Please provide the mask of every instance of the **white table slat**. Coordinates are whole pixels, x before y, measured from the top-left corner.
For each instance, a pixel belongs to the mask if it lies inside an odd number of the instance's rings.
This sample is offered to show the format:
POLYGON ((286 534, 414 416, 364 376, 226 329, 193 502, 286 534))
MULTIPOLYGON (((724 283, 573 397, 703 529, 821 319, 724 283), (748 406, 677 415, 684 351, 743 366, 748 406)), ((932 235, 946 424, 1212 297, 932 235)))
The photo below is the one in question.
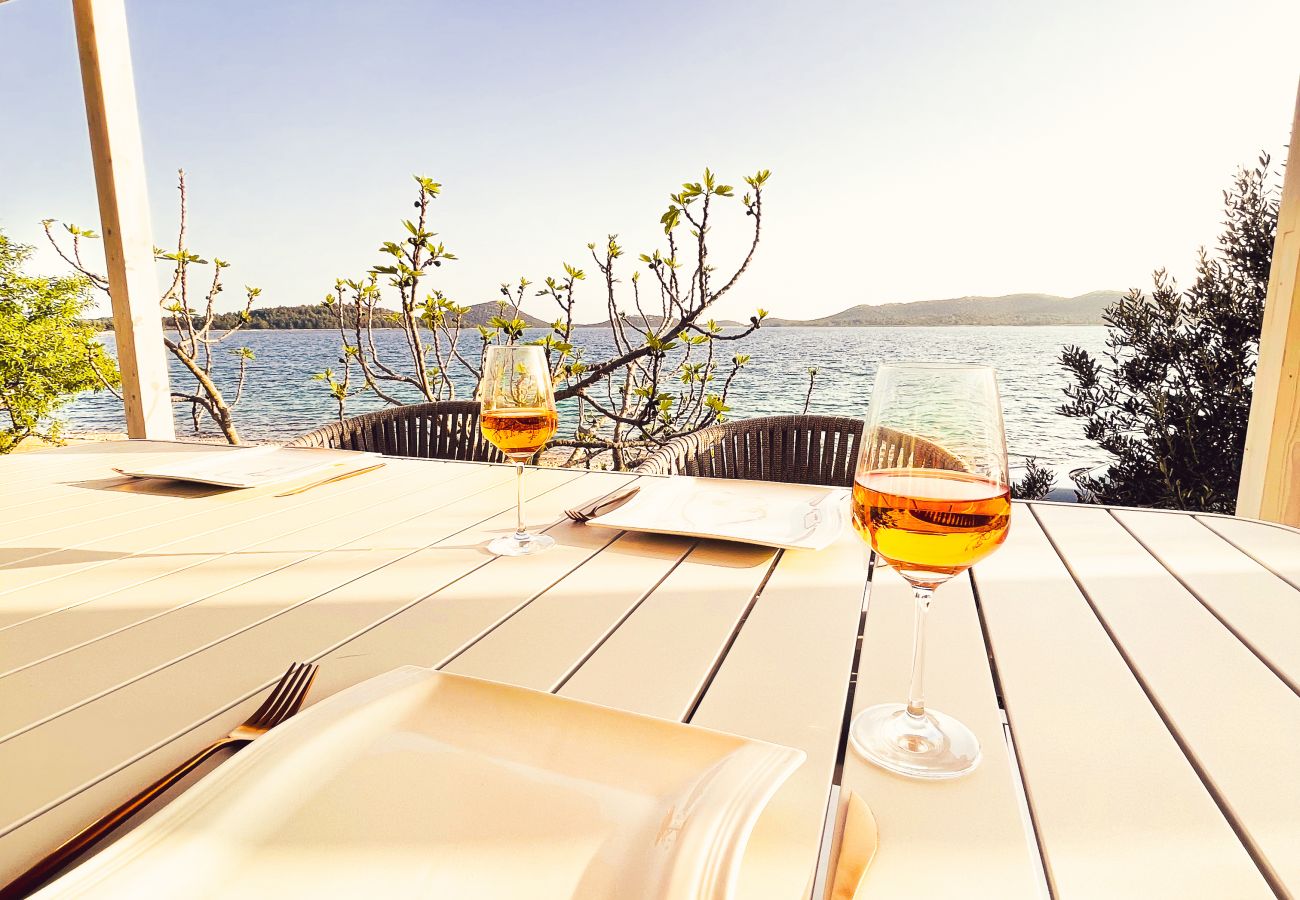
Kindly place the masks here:
POLYGON ((1040 521, 1132 666, 1224 805, 1237 830, 1251 842, 1266 873, 1293 891, 1300 891, 1300 780, 1296 777, 1296 748, 1300 746, 1300 704, 1291 690, 1156 561, 1105 508, 1036 507, 1040 521))
POLYGON ((1060 900, 1079 897, 1207 898, 1273 897, 1271 890, 1133 676, 1028 509, 1017 504, 1009 537, 1003 548, 976 567, 975 580, 1028 795, 1054 896, 1060 900))
POLYGON ((102 491, 124 497, 109 516, 92 521, 81 515, 62 515, 63 526, 42 534, 26 533, 11 541, 12 546, 0 547, 0 592, 8 593, 83 568, 98 566, 132 552, 140 552, 169 544, 180 536, 202 534, 211 529, 209 522, 230 515, 251 517, 269 505, 273 497, 269 489, 230 491, 194 485, 160 486, 160 481, 136 480, 102 491), (188 501, 177 505, 177 499, 188 501))
POLYGON ((93 498, 99 495, 88 482, 126 481, 125 477, 115 474, 105 466, 105 457, 66 457, 62 463, 49 465, 49 469, 34 471, 11 470, 7 460, 0 475, 0 509, 21 509, 50 498, 80 497, 93 498))
MULTIPOLYGON (((623 475, 591 475, 534 499, 530 519, 540 529, 547 520, 559 523, 544 530, 558 541, 551 551, 533 558, 488 558, 457 579, 441 573, 422 588, 407 588, 410 601, 334 646, 321 655, 321 669, 310 702, 316 702, 345 687, 403 665, 444 667, 497 631, 531 604, 603 554, 618 532, 584 528, 561 518, 560 510, 629 479, 623 475)), ((421 575, 431 567, 444 570, 453 561, 436 558, 414 561, 419 565, 405 576, 421 575)), ((616 553, 609 565, 618 565, 616 553)))
POLYGON ((681 721, 695 705, 716 664, 779 553, 769 548, 702 540, 558 691, 561 695, 681 721))
MULTIPOLYGON (((324 553, 312 555, 311 547, 319 545, 320 535, 310 531, 280 538, 277 546, 253 557, 254 566, 272 565, 275 570, 219 591, 210 580, 231 572, 238 578, 245 575, 240 557, 225 557, 226 565, 200 569, 193 583, 205 592, 201 599, 0 679, 0 741, 23 722, 34 723, 115 688, 133 676, 159 666, 330 593, 334 588, 382 567, 427 544, 445 538, 474 523, 465 519, 478 514, 458 508, 455 501, 474 496, 477 486, 468 479, 450 482, 435 499, 412 491, 379 509, 369 518, 351 519, 344 527, 360 531, 360 536, 324 553)), ((508 503, 513 489, 507 482, 483 491, 494 509, 508 503)), ((69 615, 81 614, 85 607, 76 607, 69 615)))
MULTIPOLYGON (((159 740, 189 728, 208 717, 195 712, 218 709, 284 668, 290 660, 314 657, 404 606, 492 560, 480 546, 487 537, 513 526, 513 484, 477 494, 481 504, 464 504, 431 514, 427 523, 412 520, 371 540, 379 549, 343 554, 283 578, 273 575, 254 583, 258 590, 238 591, 233 601, 211 607, 213 621, 201 616, 185 624, 202 633, 188 636, 187 653, 38 727, 0 743, 0 771, 21 771, 40 766, 41 782, 20 783, 0 795, 0 824, 23 820, 43 796, 79 789, 117 760, 128 759, 159 740), (95 742, 78 741, 78 735, 100 734, 95 742), (321 585, 336 585, 322 594, 321 585)), ((549 491, 581 477, 576 472, 535 472, 535 511, 540 521, 555 520, 563 507, 583 498, 585 491, 549 491)))
POLYGON ((1246 520, 1207 515, 1197 516, 1198 520, 1300 591, 1300 530, 1246 520))
MULTIPOLYGON (((867 876, 870 896, 991 898, 998 900, 1041 897, 1041 864, 1026 832, 969 579, 959 576, 938 589, 928 622, 925 682, 927 704, 964 722, 980 739, 984 758, 974 772, 960 779, 928 786, 866 764, 851 748, 845 755, 842 786, 857 791, 871 808, 878 810, 880 850, 867 876)), ((878 567, 872 578, 854 702, 854 713, 876 703, 906 702, 912 645, 913 603, 911 590, 897 573, 878 567)))
POLYGON ((511 683, 538 690, 553 691, 641 604, 697 544, 689 539, 624 532, 594 559, 571 573, 445 666, 446 671, 511 683))
MULTIPOLYGON (((172 506, 171 501, 177 498, 223 498, 222 502, 243 502, 249 497, 249 491, 232 491, 211 485, 172 482, 114 475, 106 478, 92 478, 69 486, 71 492, 61 495, 47 496, 53 505, 25 506, 20 516, 8 517, 0 526, 0 545, 9 550, 32 543, 31 538, 65 533, 68 525, 80 525, 86 533, 94 534, 94 526, 104 522, 106 528, 111 523, 120 528, 123 517, 149 510, 172 506), (60 513, 59 501, 70 503, 94 498, 95 503, 79 507, 76 517, 60 513)), ((173 515, 183 516, 188 512, 172 508, 173 515)), ((65 546, 56 542, 55 547, 65 546)))
POLYGON ((235 492, 194 484, 177 484, 157 488, 148 479, 106 486, 102 492, 122 499, 94 506, 94 516, 35 516, 14 520, 6 525, 7 536, 0 543, 0 562, 7 571, 23 560, 53 552, 62 552, 87 545, 107 534, 129 534, 150 527, 202 513, 200 509, 178 509, 173 502, 177 498, 214 500, 218 503, 236 503, 246 499, 235 492))
MULTIPOLYGON (((412 486, 407 478, 401 476, 359 487, 354 479, 320 487, 318 497, 311 492, 281 499, 280 510, 118 560, 111 565, 71 572, 19 597, 0 600, 0 659, 0 672, 6 672, 186 605, 339 546, 379 529, 391 520, 384 509, 401 500, 407 510, 428 508, 446 488, 412 486), (412 506, 405 498, 423 499, 426 507, 412 506)), ((500 482, 492 471, 451 470, 461 489, 472 485, 481 488, 500 482)))
POLYGON ((0 499, 7 499, 44 487, 49 490, 89 473, 103 473, 110 452, 98 447, 93 454, 75 454, 71 446, 40 451, 11 453, 4 458, 3 475, 0 479, 0 499))
MULTIPOLYGON (((1196 596, 1300 694, 1300 592, 1191 516, 1178 516, 1116 509, 1113 515, 1138 541, 1196 596)), ((1300 556, 1300 539, 1295 550, 1300 556)))
POLYGON ((840 744, 840 736, 866 582, 865 551, 855 534, 848 530, 837 543, 821 552, 785 551, 691 719, 692 724, 746 735, 802 749, 809 758, 774 797, 757 824, 749 842, 736 896, 751 900, 774 900, 807 895, 821 843, 821 828, 840 744))
POLYGON ((131 495, 124 488, 135 480, 125 476, 116 476, 111 478, 32 488, 17 496, 6 493, 0 506, 4 513, 4 522, 0 529, 0 538, 29 537, 72 520, 90 523, 104 515, 98 507, 120 505, 123 495, 131 495), (41 524, 53 520, 53 525, 41 524))
MULTIPOLYGON (((134 533, 105 535, 90 547, 57 552, 27 562, 23 569, 0 572, 0 627, 11 628, 29 619, 74 607, 108 594, 142 584, 153 578, 217 559, 226 554, 244 550, 261 540, 282 536, 286 531, 302 530, 316 524, 363 514, 378 504, 371 499, 390 502, 413 491, 396 478, 359 487, 343 482, 319 488, 324 494, 280 498, 278 511, 266 513, 262 504, 213 510, 211 518, 178 524, 169 532, 164 525, 134 533), (294 529, 293 512, 305 513, 294 529), (337 499, 338 509, 332 509, 328 501, 337 499), (263 508, 264 515, 252 514, 263 508), (21 591, 21 600, 12 595, 21 591)), ((490 473, 471 473, 471 477, 490 484, 490 473)), ((325 543, 318 534, 317 544, 325 543)))
MULTIPOLYGON (((563 585, 603 557, 619 533, 588 528, 563 520, 546 531, 558 541, 554 549, 534 558, 497 558, 461 578, 429 593, 325 654, 313 699, 318 700, 337 690, 404 664, 443 668, 494 635, 558 585, 563 585)), ((566 485, 546 507, 535 505, 533 522, 540 522, 547 513, 556 519, 561 505, 571 506, 629 479, 625 475, 591 475, 572 485, 566 485)), ((602 578, 608 579, 612 570, 626 564, 626 557, 617 552, 601 565, 602 578)), ((543 651, 546 642, 539 641, 533 652, 543 651)), ((546 685, 524 685, 544 689, 546 685)))

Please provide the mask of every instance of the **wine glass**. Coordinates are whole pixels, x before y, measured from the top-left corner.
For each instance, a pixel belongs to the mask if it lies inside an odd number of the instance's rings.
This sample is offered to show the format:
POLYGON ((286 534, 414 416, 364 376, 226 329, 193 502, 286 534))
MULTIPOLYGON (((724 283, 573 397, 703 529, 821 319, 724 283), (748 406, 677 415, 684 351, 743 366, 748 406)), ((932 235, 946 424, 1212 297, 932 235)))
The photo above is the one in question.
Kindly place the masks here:
POLYGON ((855 528, 883 560, 912 585, 915 598, 915 620, 910 689, 907 704, 880 704, 862 711, 851 724, 850 739, 855 749, 870 761, 886 769, 912 777, 933 779, 958 777, 977 767, 981 750, 976 736, 958 720, 925 706, 923 688, 926 619, 935 588, 994 551, 1007 536, 1011 510, 1004 428, 995 371, 991 367, 970 365, 902 364, 880 366, 873 389, 853 488, 852 515, 855 528))
POLYGON ((486 348, 478 396, 481 405, 480 426, 483 435, 515 464, 517 473, 517 527, 514 535, 504 535, 491 541, 487 547, 492 553, 502 556, 525 556, 545 551, 554 545, 554 539, 546 535, 529 533, 526 529, 524 514, 524 464, 545 445, 557 429, 558 421, 548 363, 542 347, 535 345, 497 345, 486 348))

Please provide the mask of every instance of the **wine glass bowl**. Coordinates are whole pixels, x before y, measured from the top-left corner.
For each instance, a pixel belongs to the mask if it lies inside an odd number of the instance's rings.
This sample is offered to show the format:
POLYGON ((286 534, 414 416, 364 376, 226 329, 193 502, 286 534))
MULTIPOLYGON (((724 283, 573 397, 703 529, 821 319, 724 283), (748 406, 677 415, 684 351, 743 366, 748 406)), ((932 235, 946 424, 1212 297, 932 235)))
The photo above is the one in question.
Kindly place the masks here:
POLYGON ((995 550, 1005 538, 1010 523, 1010 488, 966 473, 931 470, 884 469, 867 472, 854 480, 852 515, 855 528, 889 564, 909 581, 934 587, 960 573, 995 550))
POLYGON ((515 533, 497 538, 488 544, 488 549, 496 555, 513 556, 532 555, 554 546, 554 539, 546 535, 532 534, 526 530, 524 515, 524 464, 543 448, 557 430, 558 420, 548 362, 541 346, 512 344, 486 347, 478 393, 480 405, 480 429, 484 437, 516 465, 517 478, 517 525, 515 533))
POLYGON ((542 408, 524 408, 486 411, 481 412, 480 427, 484 437, 512 461, 522 463, 527 461, 542 448, 557 429, 558 417, 555 411, 542 408))
POLYGON ((849 733, 852 744, 867 759, 891 771, 920 778, 952 778, 968 773, 980 762, 979 739, 956 719, 925 707, 923 689, 926 619, 935 588, 993 552, 1006 539, 1011 509, 1004 431, 995 373, 990 367, 934 364, 883 365, 877 373, 853 487, 852 520, 860 536, 913 587, 916 607, 911 684, 908 703, 875 705, 856 716, 849 733))

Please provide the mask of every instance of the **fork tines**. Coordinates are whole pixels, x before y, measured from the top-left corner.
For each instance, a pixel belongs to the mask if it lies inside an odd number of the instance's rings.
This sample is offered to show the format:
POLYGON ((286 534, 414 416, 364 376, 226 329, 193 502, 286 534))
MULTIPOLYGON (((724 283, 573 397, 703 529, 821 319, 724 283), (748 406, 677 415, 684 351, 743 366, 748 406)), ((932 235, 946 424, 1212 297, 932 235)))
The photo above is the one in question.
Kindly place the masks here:
POLYGON ((619 491, 587 504, 565 510, 565 515, 572 520, 579 523, 584 523, 596 517, 603 510, 614 508, 629 499, 639 491, 639 487, 633 487, 627 490, 619 491))
POLYGON ((315 664, 305 663, 293 663, 281 678, 270 694, 248 721, 248 725, 260 728, 269 729, 297 713, 301 707, 319 669, 315 664))

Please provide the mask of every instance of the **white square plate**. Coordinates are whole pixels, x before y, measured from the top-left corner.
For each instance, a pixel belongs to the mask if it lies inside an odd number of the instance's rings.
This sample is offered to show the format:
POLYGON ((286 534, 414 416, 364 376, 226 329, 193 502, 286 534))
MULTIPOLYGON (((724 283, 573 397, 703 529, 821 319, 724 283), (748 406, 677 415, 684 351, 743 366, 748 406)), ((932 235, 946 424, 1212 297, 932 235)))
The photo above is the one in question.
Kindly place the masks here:
POLYGON ((626 530, 721 539, 788 549, 822 549, 836 540, 848 520, 848 488, 740 480, 675 476, 668 478, 647 477, 637 480, 638 494, 616 509, 590 520, 587 524, 626 530))
POLYGON ((731 897, 746 840, 763 806, 805 756, 801 751, 505 685, 408 666, 356 685, 310 708, 259 739, 131 834, 39 893, 38 897, 440 898, 462 900, 607 900, 717 900, 731 897))

